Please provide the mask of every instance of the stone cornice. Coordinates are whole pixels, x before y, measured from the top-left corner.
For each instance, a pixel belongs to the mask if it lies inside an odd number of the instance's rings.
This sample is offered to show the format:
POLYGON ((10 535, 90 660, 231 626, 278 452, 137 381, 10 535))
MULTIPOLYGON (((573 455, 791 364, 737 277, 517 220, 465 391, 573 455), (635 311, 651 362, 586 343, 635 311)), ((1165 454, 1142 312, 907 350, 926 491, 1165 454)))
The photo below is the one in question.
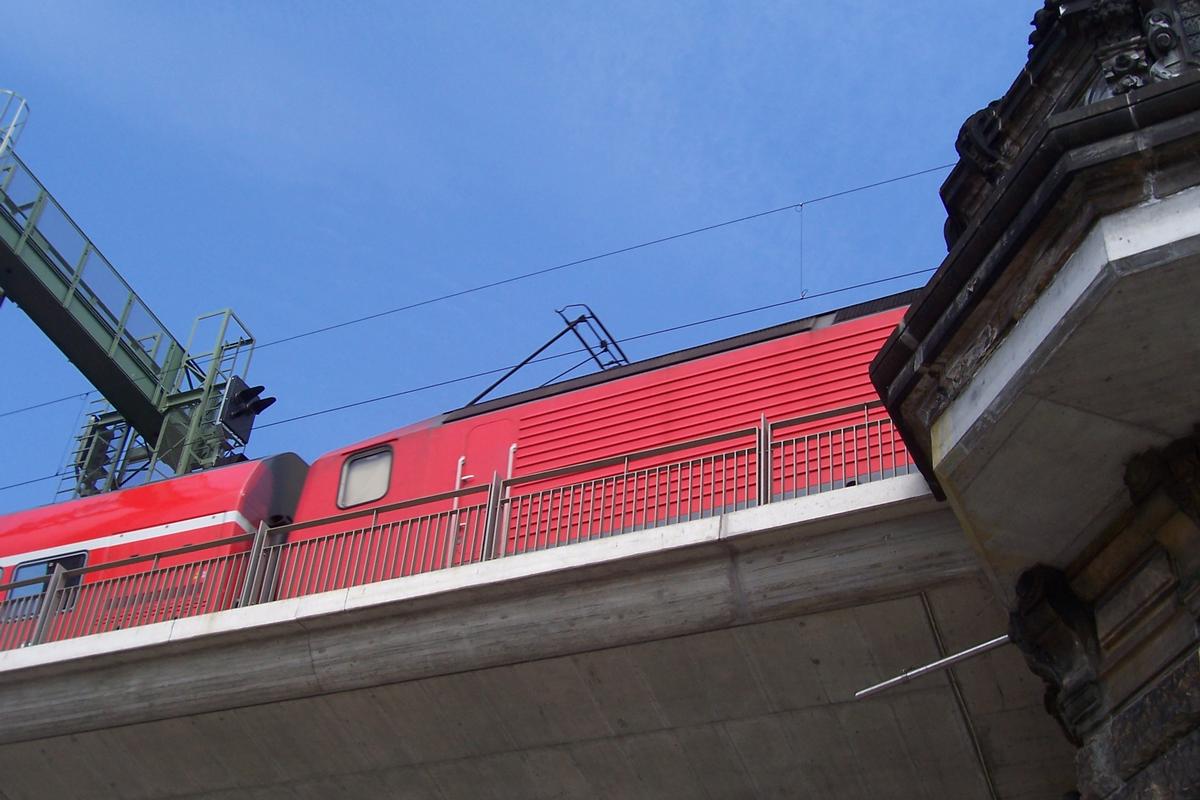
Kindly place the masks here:
POLYGON ((937 272, 872 363, 871 378, 916 456, 925 476, 933 482, 928 449, 928 426, 956 390, 943 379, 956 355, 975 347, 974 363, 986 358, 991 346, 972 335, 986 323, 972 317, 982 305, 989 305, 988 320, 993 344, 1036 295, 1062 263, 1054 260, 1054 241, 1069 230, 1080 237, 1096 215, 1140 202, 1147 191, 1164 193, 1165 186, 1147 187, 1146 172, 1170 168, 1172 161, 1195 164, 1195 150, 1184 143, 1174 156, 1169 146, 1200 139, 1200 73, 1192 72, 1179 78, 1053 114, 1029 135, 1026 143, 984 198, 937 272), (1024 294, 999 302, 989 292, 1001 281, 1010 289, 1024 282, 1024 294), (1036 235, 1042 258, 1017 257, 1036 235), (1083 184, 1092 179, 1105 182, 1103 193, 1086 191, 1083 184))

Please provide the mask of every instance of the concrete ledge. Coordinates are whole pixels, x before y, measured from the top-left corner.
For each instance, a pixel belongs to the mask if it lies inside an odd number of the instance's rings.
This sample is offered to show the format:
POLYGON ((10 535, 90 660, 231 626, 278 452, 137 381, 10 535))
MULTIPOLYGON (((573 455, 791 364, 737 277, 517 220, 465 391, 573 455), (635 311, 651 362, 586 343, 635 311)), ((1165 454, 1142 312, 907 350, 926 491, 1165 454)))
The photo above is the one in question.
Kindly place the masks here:
POLYGON ((1020 385, 1054 353, 1064 337, 1071 333, 1123 276, 1147 267, 1135 257, 1158 250, 1168 251, 1175 258, 1174 243, 1200 235, 1200 188, 1193 188, 1101 218, 1036 302, 981 367, 959 399, 950 404, 932 428, 933 463, 940 476, 953 470, 963 455, 954 451, 964 445, 970 432, 981 424, 989 425, 1016 399, 1020 385))
POLYGON ((913 469, 911 474, 785 501, 778 501, 762 506, 722 516, 720 538, 740 547, 761 544, 763 534, 774 529, 788 529, 793 536, 811 537, 824 534, 843 526, 848 518, 853 518, 855 526, 937 508, 924 478, 913 469))
POLYGON ((752 544, 751 538, 786 526, 792 535, 816 536, 835 528, 851 514, 859 525, 893 512, 896 504, 909 504, 909 514, 932 507, 929 493, 920 475, 910 475, 802 498, 796 498, 738 512, 447 569, 311 595, 44 644, 32 647, 0 652, 0 678, 13 671, 79 658, 92 657, 202 637, 305 621, 353 609, 365 609, 589 567, 597 567, 636 558, 662 554, 733 539, 742 547, 752 544))
POLYGON ((1000 596, 1009 600, 1019 573, 1036 562, 1067 569, 1128 507, 1128 491, 1121 478, 1132 455, 1186 435, 1196 422, 1197 371, 1180 367, 1200 359, 1200 325, 1193 311, 1200 281, 1200 186, 1151 200, 1098 218, 1051 281, 1009 330, 996 332, 998 343, 931 427, 933 467, 968 536, 980 552, 1000 596))
POLYGON ((0 706, 6 710, 1 743, 406 681, 666 638, 891 597, 979 572, 950 511, 934 502, 920 477, 912 476, 772 504, 767 507, 386 582, 45 645, 0 654, 0 706))

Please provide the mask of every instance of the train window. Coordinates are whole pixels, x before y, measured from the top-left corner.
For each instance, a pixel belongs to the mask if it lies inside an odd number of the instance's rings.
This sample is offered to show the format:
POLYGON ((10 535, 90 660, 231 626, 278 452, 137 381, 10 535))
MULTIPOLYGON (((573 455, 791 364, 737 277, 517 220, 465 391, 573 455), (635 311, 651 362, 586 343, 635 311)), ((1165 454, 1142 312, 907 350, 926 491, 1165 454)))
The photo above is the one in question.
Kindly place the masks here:
MULTIPOLYGON (((86 553, 73 553, 20 564, 13 570, 11 582, 18 582, 40 577, 47 577, 53 573, 56 565, 60 565, 66 570, 74 570, 83 567, 86 561, 86 553)), ((15 588, 9 591, 5 603, 5 618, 19 617, 36 613, 41 604, 40 596, 46 592, 47 582, 41 582, 15 588)), ((73 575, 67 577, 64 586, 70 588, 79 585, 82 576, 73 575)))
POLYGON ((346 508, 382 498, 386 493, 389 485, 392 460, 392 451, 390 446, 353 455, 348 458, 343 466, 337 501, 339 507, 346 508))

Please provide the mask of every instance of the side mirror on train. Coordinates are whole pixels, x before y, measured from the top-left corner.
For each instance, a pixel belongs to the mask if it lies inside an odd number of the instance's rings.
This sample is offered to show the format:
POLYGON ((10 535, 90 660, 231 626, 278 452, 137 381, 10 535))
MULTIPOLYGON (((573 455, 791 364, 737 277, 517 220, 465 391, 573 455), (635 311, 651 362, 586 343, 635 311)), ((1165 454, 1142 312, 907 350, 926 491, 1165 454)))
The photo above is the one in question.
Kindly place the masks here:
POLYGON ((275 397, 262 397, 265 387, 261 385, 250 387, 239 377, 233 375, 228 384, 219 419, 224 428, 243 445, 247 443, 256 417, 277 401, 275 397))

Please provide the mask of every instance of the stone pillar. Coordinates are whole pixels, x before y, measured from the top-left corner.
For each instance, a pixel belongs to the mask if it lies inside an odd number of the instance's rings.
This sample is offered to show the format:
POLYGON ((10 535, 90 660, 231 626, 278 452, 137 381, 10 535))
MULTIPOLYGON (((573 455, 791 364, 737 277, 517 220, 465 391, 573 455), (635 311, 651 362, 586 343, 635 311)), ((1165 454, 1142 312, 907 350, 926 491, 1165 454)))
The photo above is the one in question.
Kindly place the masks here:
POLYGON ((870 368, 876 386, 934 491, 948 500, 1011 616, 1010 636, 1046 687, 1045 706, 1077 749, 1077 795, 1085 800, 1200 797, 1200 437, 1200 181, 1200 0, 1048 0, 1035 18, 1030 59, 1008 92, 966 121, 956 143, 962 159, 942 187, 949 254, 870 368))
POLYGON ((1010 634, 1032 670, 1046 682, 1046 707, 1078 750, 1079 793, 1083 800, 1200 797, 1200 574, 1200 440, 1192 436, 1132 458, 1124 475, 1131 501, 1129 510, 1112 527, 1100 548, 1077 564, 1071 577, 1045 564, 1026 570, 1016 585, 1017 605, 1011 615, 1010 634))

